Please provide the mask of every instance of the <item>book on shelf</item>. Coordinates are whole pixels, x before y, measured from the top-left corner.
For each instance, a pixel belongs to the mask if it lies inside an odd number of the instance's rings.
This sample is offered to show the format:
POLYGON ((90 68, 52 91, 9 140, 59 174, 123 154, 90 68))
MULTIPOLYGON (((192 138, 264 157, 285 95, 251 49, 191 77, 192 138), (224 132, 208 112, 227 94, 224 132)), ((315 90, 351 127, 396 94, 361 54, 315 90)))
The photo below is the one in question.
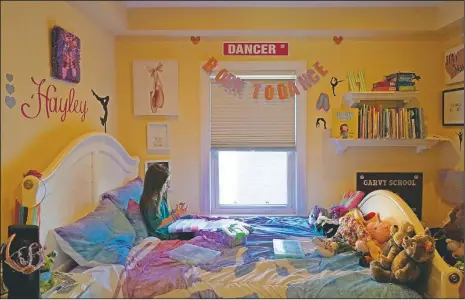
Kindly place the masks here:
POLYGON ((356 108, 336 108, 331 110, 332 112, 332 118, 333 122, 332 131, 332 137, 340 139, 357 139, 359 131, 358 126, 359 128, 358 118, 359 110, 356 108))
POLYGON ((380 105, 372 105, 362 104, 358 109, 358 125, 359 129, 358 136, 359 139, 423 139, 427 137, 424 121, 424 115, 423 108, 384 108, 380 105))
POLYGON ((421 79, 421 77, 416 75, 416 73, 410 72, 396 72, 398 73, 393 73, 385 76, 385 80, 387 81, 396 82, 413 82, 413 80, 417 80, 421 79))

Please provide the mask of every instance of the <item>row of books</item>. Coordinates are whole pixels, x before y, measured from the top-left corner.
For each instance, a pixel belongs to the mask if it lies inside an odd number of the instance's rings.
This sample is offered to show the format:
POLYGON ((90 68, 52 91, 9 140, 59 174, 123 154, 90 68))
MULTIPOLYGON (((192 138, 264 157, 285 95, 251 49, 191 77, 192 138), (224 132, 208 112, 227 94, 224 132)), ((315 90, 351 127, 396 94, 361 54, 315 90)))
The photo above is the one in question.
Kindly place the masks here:
POLYGON ((364 104, 357 108, 345 108, 333 109, 333 120, 332 137, 343 139, 422 139, 426 138, 426 130, 424 120, 423 108, 387 108, 383 109, 381 105, 368 105, 364 104))
POLYGON ((383 81, 376 82, 373 84, 372 91, 416 91, 416 86, 414 80, 419 80, 422 78, 414 73, 407 73, 396 73, 390 74, 385 77, 383 81))

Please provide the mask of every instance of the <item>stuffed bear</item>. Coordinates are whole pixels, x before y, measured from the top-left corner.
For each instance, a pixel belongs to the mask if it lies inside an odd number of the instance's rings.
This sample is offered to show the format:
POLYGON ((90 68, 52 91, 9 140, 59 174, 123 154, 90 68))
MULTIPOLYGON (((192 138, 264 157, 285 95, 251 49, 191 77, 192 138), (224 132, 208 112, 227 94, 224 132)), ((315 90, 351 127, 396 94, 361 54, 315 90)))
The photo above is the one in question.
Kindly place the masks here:
POLYGON ((397 255, 403 250, 402 245, 403 241, 406 236, 411 238, 415 235, 413 225, 408 222, 403 222, 400 227, 396 225, 392 225, 390 228, 390 234, 391 238, 386 245, 383 252, 380 256, 379 263, 386 269, 390 269, 392 262, 397 255))
POLYGON ((453 240, 460 241, 464 241, 465 230, 463 227, 463 220, 465 216, 465 210, 464 208, 465 204, 462 203, 456 207, 449 213, 449 217, 443 226, 443 230, 448 238, 453 240))
POLYGON ((463 242, 461 243, 457 241, 449 239, 446 239, 447 247, 446 245, 448 252, 449 250, 454 258, 463 260, 464 256, 464 244, 463 242))
POLYGON ((384 269, 380 262, 373 260, 370 264, 371 278, 376 281, 385 283, 390 282, 410 283, 414 282, 419 278, 421 271, 420 265, 430 261, 434 257, 435 249, 434 239, 429 235, 425 234, 423 235, 417 235, 411 238, 408 235, 404 236, 402 244, 403 249, 393 260, 390 269, 384 269))

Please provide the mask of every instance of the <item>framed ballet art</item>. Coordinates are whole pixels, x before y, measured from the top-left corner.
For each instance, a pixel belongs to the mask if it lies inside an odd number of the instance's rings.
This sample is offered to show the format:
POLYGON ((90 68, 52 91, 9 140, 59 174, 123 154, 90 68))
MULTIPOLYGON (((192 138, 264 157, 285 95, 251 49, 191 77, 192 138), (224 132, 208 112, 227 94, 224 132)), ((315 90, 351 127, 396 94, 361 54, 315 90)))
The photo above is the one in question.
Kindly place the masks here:
POLYGON ((174 60, 158 60, 153 61, 133 61, 133 79, 134 115, 139 116, 178 116, 178 62, 174 60))
POLYGON ((170 148, 170 144, 169 123, 147 123, 147 152, 150 153, 165 152, 169 152, 170 148))

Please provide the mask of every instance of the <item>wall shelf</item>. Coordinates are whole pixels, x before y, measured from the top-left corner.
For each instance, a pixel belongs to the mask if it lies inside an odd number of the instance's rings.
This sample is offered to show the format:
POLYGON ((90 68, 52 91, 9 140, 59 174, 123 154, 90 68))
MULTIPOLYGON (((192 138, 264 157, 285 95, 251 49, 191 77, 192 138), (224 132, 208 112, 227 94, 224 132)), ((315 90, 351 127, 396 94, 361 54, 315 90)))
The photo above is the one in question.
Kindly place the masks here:
POLYGON ((418 91, 412 92, 398 92, 394 91, 390 92, 388 91, 384 92, 374 91, 369 92, 351 92, 344 94, 343 99, 346 107, 350 107, 354 108, 358 106, 361 101, 387 102, 394 102, 394 101, 398 102, 402 101, 404 105, 408 104, 411 100, 417 99, 419 93, 418 91))
POLYGON ((428 137, 425 139, 368 139, 346 140, 342 139, 330 138, 331 141, 335 147, 337 154, 341 154, 345 152, 349 147, 412 147, 416 148, 416 152, 419 153, 423 151, 433 147, 440 143, 445 142, 449 142, 450 139, 443 137, 428 137))

